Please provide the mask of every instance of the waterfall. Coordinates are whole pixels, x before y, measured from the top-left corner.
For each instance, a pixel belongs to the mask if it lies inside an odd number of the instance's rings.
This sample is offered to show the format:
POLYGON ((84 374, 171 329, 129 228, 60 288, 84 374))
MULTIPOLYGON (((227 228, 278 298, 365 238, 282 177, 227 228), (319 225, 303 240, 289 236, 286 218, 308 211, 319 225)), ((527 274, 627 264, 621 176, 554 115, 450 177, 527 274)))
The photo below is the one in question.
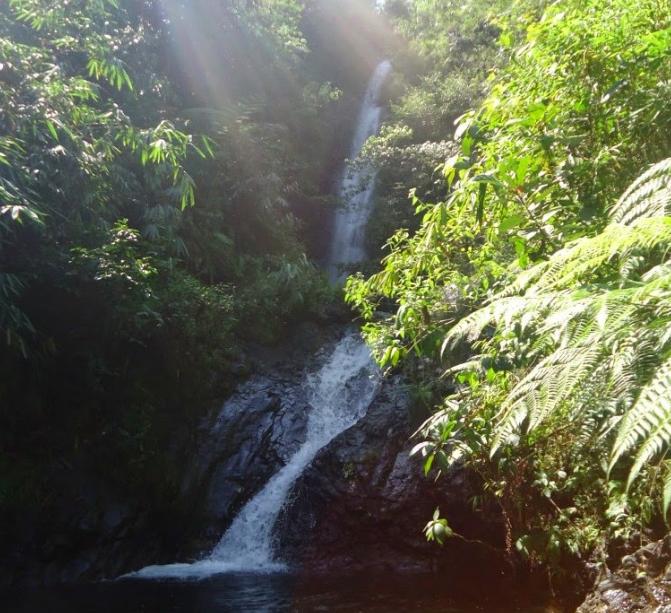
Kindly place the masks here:
POLYGON ((321 369, 307 376, 306 383, 311 411, 308 417, 306 441, 282 469, 273 476, 259 493, 245 505, 209 556, 192 564, 172 564, 147 567, 127 576, 135 578, 202 578, 216 574, 230 572, 269 572, 286 570, 285 564, 275 558, 272 528, 292 486, 320 449, 364 415, 378 388, 379 376, 368 349, 357 333, 348 333, 339 341, 321 369))
MULTIPOLYGON (((125 577, 138 578, 154 578, 197 579, 228 572, 274 572, 286 570, 286 566, 274 553, 273 527, 293 485, 318 452, 339 434, 356 423, 365 413, 375 394, 379 383, 379 373, 364 342, 357 331, 344 335, 319 371, 305 376, 311 410, 308 416, 306 440, 291 458, 241 510, 212 552, 204 559, 190 564, 182 563, 147 567, 125 577)), ((340 194, 347 198, 347 207, 337 212, 330 265, 333 280, 338 280, 342 264, 352 264, 363 259, 363 232, 370 210, 375 174, 371 167, 345 174, 340 194), (350 196, 354 188, 360 190, 350 196)), ((367 138, 378 131, 381 114, 379 92, 392 67, 388 61, 383 61, 375 70, 365 95, 351 149, 351 159, 357 157, 367 138)))
MULTIPOLYGON (((363 164, 345 171, 339 191, 339 195, 343 205, 336 211, 333 230, 333 236, 328 266, 330 279, 335 282, 343 280, 348 267, 365 259, 365 227, 371 212, 376 174, 376 170, 370 164, 363 164)), ((355 160, 359 155, 367 139, 378 132, 382 115, 382 107, 379 100, 381 90, 392 68, 391 63, 385 60, 378 65, 371 78, 361 105, 354 136, 349 154, 350 159, 355 160)))

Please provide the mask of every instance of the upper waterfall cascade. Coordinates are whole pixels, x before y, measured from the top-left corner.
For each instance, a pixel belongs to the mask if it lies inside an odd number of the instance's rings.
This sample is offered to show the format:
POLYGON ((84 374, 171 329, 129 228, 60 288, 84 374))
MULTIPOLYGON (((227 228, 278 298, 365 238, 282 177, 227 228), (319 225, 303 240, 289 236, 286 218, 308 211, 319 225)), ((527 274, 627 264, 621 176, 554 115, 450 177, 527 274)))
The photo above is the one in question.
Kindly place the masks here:
MULTIPOLYGON (((343 205, 336 211, 333 229, 333 235, 328 265, 329 275, 332 281, 343 280, 348 267, 365 259, 365 229, 373 203, 373 194, 377 172, 371 165, 365 163, 345 170, 339 192, 343 205)), ((359 155, 367 139, 379 132, 383 108, 380 102, 380 94, 392 68, 391 62, 384 60, 377 66, 369 83, 361 107, 349 155, 350 160, 355 160, 359 155)))
MULTIPOLYGON (((305 376, 311 410, 308 416, 306 440, 291 458, 241 510, 212 552, 205 559, 189 564, 173 564, 147 567, 128 576, 138 578, 158 578, 195 579, 228 572, 264 572, 283 571, 287 566, 275 556, 273 528, 293 485, 318 452, 339 434, 354 424, 364 415, 378 388, 379 373, 359 333, 347 333, 335 346, 321 369, 305 376)), ((346 173, 340 192, 347 201, 347 207, 337 212, 330 265, 334 280, 340 276, 343 264, 351 264, 363 259, 364 226, 370 212, 375 174, 371 167, 346 173), (359 190, 350 197, 353 189, 359 190)), ((367 138, 378 131, 382 109, 379 103, 379 93, 392 67, 388 61, 383 61, 376 68, 365 95, 351 149, 351 158, 357 157, 367 138)))

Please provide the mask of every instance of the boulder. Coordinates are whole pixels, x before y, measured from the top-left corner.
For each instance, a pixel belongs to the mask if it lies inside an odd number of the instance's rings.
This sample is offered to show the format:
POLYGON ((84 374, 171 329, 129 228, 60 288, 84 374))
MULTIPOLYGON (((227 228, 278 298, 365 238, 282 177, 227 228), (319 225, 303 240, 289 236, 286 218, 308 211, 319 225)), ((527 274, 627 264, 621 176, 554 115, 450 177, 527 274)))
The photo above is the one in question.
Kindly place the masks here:
POLYGON ((469 499, 478 491, 478 480, 465 470, 455 469, 437 484, 423 475, 421 462, 409 455, 413 428, 409 416, 409 399, 401 380, 394 378, 385 381, 365 416, 354 426, 341 434, 322 450, 297 482, 276 526, 280 554, 303 573, 346 572, 407 571, 420 572, 447 569, 455 582, 469 576, 475 585, 479 579, 496 582, 509 580, 513 570, 504 551, 504 533, 501 519, 494 510, 474 511, 469 499), (438 507, 454 529, 465 538, 450 539, 443 547, 426 542, 422 529, 438 507))
POLYGON ((612 572, 606 570, 584 602, 578 609, 578 613, 671 613, 671 535, 667 535, 664 539, 654 542, 623 558, 619 567, 612 572))
POLYGON ((193 464, 187 472, 182 488, 182 494, 199 501, 200 511, 194 527, 202 543, 215 544, 243 505, 283 466, 304 440, 309 406, 300 384, 301 377, 296 376, 294 380, 275 374, 255 375, 226 402, 213 423, 204 425, 200 444, 195 455, 193 464))

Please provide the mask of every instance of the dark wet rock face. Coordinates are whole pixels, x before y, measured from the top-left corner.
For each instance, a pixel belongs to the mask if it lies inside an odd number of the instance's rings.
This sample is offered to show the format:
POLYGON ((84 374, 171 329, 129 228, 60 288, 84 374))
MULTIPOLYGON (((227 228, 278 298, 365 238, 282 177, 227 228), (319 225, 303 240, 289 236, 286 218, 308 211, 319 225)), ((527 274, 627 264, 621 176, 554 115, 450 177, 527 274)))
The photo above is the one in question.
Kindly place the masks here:
POLYGON ((159 540, 148 541, 144 536, 151 533, 150 515, 146 507, 138 503, 120 502, 110 490, 92 485, 94 481, 88 479, 85 473, 77 473, 81 480, 78 493, 70 501, 72 506, 55 509, 48 517, 37 518, 30 516, 19 522, 12 546, 4 552, 0 564, 0 585, 53 585, 95 578, 114 577, 151 556, 160 556, 159 540))
POLYGON ((202 440, 193 465, 187 473, 182 490, 184 495, 193 496, 202 506, 198 534, 204 543, 214 544, 229 525, 239 510, 296 451, 305 440, 307 418, 310 408, 298 377, 294 380, 271 375, 254 377, 227 401, 211 426, 207 424, 203 429, 202 440))
POLYGON ((468 499, 477 491, 477 482, 464 470, 455 470, 437 485, 423 476, 420 462, 409 456, 411 428, 408 416, 408 398, 398 380, 392 379, 385 382, 365 417, 323 449, 298 481, 276 527, 281 555, 304 572, 313 572, 366 570, 427 571, 449 568, 453 577, 469 574, 496 581, 509 576, 511 570, 502 552, 503 532, 501 524, 495 513, 478 513, 473 511, 468 499), (468 543, 455 539, 440 547, 426 542, 421 530, 438 506, 455 530, 467 538, 484 542, 468 543))
POLYGON ((671 613, 671 534, 665 538, 640 549, 633 554, 624 557, 619 568, 600 580, 584 602, 578 609, 578 613, 671 613))
POLYGON ((342 325, 325 326, 307 322, 300 325, 282 346, 250 348, 241 363, 244 371, 253 373, 223 405, 202 421, 197 432, 176 432, 175 452, 186 458, 176 509, 166 511, 151 500, 128 500, 84 467, 59 472, 56 478, 62 480, 62 491, 70 493, 49 517, 26 517, 13 529, 11 545, 0 554, 0 587, 10 585, 51 585, 116 577, 149 564, 193 559, 201 556, 216 543, 237 512, 287 460, 303 442, 309 408, 303 388, 303 373, 318 367, 325 356, 323 349, 342 332, 342 325))
MULTIPOLYGON (((503 550, 503 528, 496 512, 480 513, 473 511, 469 500, 478 490, 479 483, 467 471, 455 470, 437 485, 423 476, 421 462, 410 456, 412 425, 409 418, 410 401, 401 380, 392 377, 383 383, 364 417, 325 447, 297 481, 275 527, 278 555, 302 572, 403 571, 430 571, 448 567, 453 578, 471 575, 493 582, 510 579, 511 569, 503 550), (421 530, 438 506, 455 530, 475 543, 455 539, 442 548, 426 542, 421 530)), ((254 377, 225 404, 214 423, 207 425, 196 460, 183 489, 201 492, 194 498, 204 500, 203 529, 196 542, 213 546, 241 508, 305 441, 307 417, 311 409, 304 384, 304 372, 317 370, 328 351, 323 350, 303 370, 290 375, 284 371, 254 377)))

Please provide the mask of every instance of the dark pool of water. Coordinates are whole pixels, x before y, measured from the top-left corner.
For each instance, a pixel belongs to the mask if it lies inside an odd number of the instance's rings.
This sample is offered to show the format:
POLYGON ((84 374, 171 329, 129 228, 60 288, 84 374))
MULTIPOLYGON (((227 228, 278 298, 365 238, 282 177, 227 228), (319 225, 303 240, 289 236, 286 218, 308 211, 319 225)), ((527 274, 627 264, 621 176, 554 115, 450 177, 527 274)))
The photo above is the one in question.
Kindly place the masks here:
MULTIPOLYGON (((19 590, 0 594, 1 610, 7 613, 234 613, 329 612, 364 612, 379 613, 396 612, 459 613, 476 612, 499 613, 541 613, 554 610, 545 606, 524 605, 498 598, 476 604, 453 601, 437 576, 357 576, 302 579, 286 575, 223 575, 195 582, 122 581, 46 589, 19 590)), ((482 596, 487 596, 484 585, 482 596)))

